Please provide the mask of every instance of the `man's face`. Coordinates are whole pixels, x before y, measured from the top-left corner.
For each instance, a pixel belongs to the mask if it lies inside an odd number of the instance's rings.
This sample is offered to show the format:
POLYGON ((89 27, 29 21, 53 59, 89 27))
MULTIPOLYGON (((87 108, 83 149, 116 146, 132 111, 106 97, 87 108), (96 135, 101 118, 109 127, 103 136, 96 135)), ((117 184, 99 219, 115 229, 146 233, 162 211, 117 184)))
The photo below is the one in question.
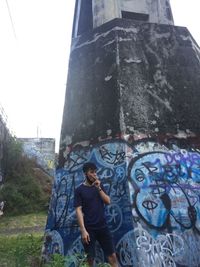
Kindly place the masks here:
POLYGON ((90 169, 85 173, 86 175, 86 179, 87 177, 88 182, 92 184, 94 181, 95 183, 95 181, 97 178, 96 170, 92 169, 90 169))

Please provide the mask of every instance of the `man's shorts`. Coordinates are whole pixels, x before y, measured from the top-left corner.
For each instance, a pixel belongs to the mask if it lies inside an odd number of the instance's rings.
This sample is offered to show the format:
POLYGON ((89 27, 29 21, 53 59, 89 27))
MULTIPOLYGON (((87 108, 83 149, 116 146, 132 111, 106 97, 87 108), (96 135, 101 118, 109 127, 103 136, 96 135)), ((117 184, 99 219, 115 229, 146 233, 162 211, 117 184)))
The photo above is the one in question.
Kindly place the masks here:
POLYGON ((88 232, 90 237, 90 241, 89 244, 83 243, 84 248, 85 250, 86 255, 87 253, 88 258, 95 258, 95 242, 98 241, 106 257, 107 257, 115 253, 115 250, 112 237, 108 227, 103 227, 105 228, 97 229, 87 229, 87 233, 88 232))

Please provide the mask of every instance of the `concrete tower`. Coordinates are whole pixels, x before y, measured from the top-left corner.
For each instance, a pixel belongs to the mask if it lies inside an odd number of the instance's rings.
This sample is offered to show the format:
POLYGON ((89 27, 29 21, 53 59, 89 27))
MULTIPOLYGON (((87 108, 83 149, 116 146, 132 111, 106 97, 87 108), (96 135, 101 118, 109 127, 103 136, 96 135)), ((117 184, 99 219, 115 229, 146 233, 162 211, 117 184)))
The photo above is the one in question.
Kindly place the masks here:
MULTIPOLYGON (((98 175, 110 195, 112 204, 107 207, 107 217, 114 239, 120 266, 124 267, 163 266, 200 267, 199 249, 200 251, 200 142, 199 138, 200 126, 200 49, 186 27, 174 27, 169 0, 77 0, 75 11, 69 68, 61 135, 59 162, 53 189, 46 230, 46 241, 44 247, 44 255, 48 256, 57 252, 67 255, 72 255, 83 251, 73 205, 74 188, 83 181, 82 165, 88 160, 95 162, 98 167, 98 175)), ((97 262, 104 262, 104 256, 97 243, 97 262)))
POLYGON ((77 36, 89 31, 102 25, 116 18, 123 18, 144 21, 153 23, 168 24, 173 24, 173 20, 169 0, 120 0, 77 0, 76 3, 76 7, 75 11, 73 33, 73 37, 77 37, 77 36))

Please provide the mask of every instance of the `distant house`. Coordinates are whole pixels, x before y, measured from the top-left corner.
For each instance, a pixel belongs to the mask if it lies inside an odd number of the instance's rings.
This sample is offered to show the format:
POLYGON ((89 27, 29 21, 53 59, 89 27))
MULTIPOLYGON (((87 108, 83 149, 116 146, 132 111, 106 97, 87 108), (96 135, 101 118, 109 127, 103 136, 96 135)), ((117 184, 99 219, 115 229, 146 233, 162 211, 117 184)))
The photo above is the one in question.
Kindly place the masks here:
POLYGON ((18 138, 18 139, 22 144, 24 153, 30 158, 35 159, 38 165, 49 174, 52 176, 54 175, 55 163, 55 139, 53 138, 18 138))

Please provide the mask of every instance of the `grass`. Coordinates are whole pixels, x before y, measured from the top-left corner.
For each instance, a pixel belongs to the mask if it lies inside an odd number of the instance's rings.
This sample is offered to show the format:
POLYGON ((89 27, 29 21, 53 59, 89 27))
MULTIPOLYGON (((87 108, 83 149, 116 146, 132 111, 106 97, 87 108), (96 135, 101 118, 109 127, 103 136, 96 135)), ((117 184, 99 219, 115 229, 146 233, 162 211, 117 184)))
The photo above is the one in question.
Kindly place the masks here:
POLYGON ((7 228, 8 230, 8 231, 12 229, 21 229, 31 227, 39 227, 44 228, 46 223, 47 215, 48 214, 44 213, 40 212, 41 213, 24 215, 14 216, 8 216, 10 217, 4 216, 4 215, 0 217, 0 233, 2 229, 4 232, 7 228))
POLYGON ((0 237, 0 267, 39 267, 40 265, 41 247, 42 247, 43 239, 41 235, 34 235, 22 234, 24 235, 12 236, 6 236, 0 237))
MULTIPOLYGON (((88 267, 86 261, 85 255, 74 255, 67 257, 60 255, 56 254, 52 255, 52 260, 47 264, 41 264, 41 254, 43 242, 44 230, 47 215, 43 213, 39 213, 35 214, 32 214, 16 216, 9 217, 3 216, 0 217, 0 267, 60 267, 69 266, 72 260, 72 258, 76 258, 77 266, 82 267, 88 267), (35 233, 34 227, 41 227, 41 231, 35 233), (27 228, 31 229, 31 233, 27 232, 27 228)), ((105 264, 99 264, 98 267, 105 267, 111 265, 105 264)))
POLYGON ((4 215, 0 217, 0 267, 39 267, 40 265, 41 252, 43 241, 44 230, 46 222, 47 214, 40 212, 41 213, 15 216, 6 216, 4 215), (41 227, 41 231, 35 233, 35 227, 41 227), (29 230, 30 233, 26 233, 28 228, 29 230))
MULTIPOLYGON (((39 235, 27 234, 22 235, 5 237, 0 237, 0 267, 63 267, 69 266, 72 262, 72 260, 76 259, 77 267, 88 267, 86 260, 86 255, 74 255, 66 257, 61 255, 57 254, 52 255, 52 260, 47 264, 41 264, 41 251, 43 243, 43 236, 39 235)), ((106 267, 111 266, 108 264, 99 264, 98 267, 106 267)))

